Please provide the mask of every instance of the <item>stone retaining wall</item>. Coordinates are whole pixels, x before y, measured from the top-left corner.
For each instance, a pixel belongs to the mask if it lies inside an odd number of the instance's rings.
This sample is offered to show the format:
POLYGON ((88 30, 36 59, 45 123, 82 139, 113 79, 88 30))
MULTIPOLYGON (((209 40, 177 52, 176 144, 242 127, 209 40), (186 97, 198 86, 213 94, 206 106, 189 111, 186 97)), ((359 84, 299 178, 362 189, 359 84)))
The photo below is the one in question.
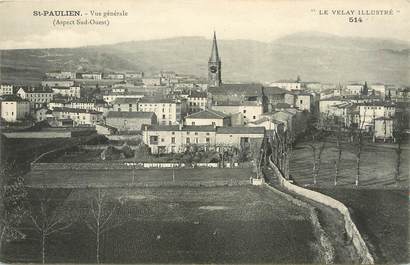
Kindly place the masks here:
POLYGON ((354 246, 362 260, 361 261, 362 264, 374 264, 374 259, 370 253, 368 248, 365 243, 360 233, 357 228, 352 219, 349 211, 347 207, 342 203, 330 197, 318 192, 314 191, 292 184, 288 180, 284 178, 282 173, 273 162, 269 159, 270 166, 273 170, 278 178, 280 185, 290 191, 300 195, 306 198, 328 206, 337 210, 341 213, 344 218, 345 228, 348 236, 352 241, 354 246))
POLYGON ((314 228, 314 233, 319 243, 321 248, 319 251, 319 257, 318 263, 329 264, 333 264, 335 256, 335 251, 333 247, 330 242, 326 233, 323 229, 319 221, 317 211, 314 207, 307 203, 295 198, 288 194, 280 191, 272 187, 265 183, 264 182, 264 187, 278 194, 283 197, 290 202, 300 207, 306 208, 309 212, 309 217, 311 221, 314 228))
POLYGON ((8 138, 21 139, 25 138, 30 139, 35 139, 33 138, 39 139, 60 138, 71 138, 72 134, 70 131, 54 131, 50 132, 38 131, 28 131, 24 132, 14 132, 4 133, 2 134, 8 138))

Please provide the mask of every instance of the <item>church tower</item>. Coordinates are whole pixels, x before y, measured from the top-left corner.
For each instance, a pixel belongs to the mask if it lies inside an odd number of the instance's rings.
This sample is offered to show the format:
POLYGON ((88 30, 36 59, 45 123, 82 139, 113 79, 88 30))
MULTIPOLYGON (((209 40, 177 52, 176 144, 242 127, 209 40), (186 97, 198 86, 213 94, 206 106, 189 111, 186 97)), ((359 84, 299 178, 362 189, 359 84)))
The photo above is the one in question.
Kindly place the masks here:
POLYGON ((218 52, 218 50, 216 38, 216 33, 214 32, 212 48, 211 55, 208 62, 208 83, 209 87, 218 87, 222 84, 221 75, 221 61, 218 52))

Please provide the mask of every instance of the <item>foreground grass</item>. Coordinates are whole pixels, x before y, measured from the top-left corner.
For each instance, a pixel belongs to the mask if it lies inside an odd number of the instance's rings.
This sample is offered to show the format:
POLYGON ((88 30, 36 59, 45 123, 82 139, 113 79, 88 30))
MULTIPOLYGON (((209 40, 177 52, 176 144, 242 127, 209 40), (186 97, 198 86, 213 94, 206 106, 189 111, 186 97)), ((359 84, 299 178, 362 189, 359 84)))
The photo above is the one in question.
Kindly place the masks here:
MULTIPOLYGON (((184 188, 153 188, 115 189, 107 190, 110 200, 120 202, 122 215, 127 222, 104 235, 101 249, 103 262, 110 263, 311 263, 316 261, 316 244, 311 223, 305 210, 291 204, 279 196, 266 189, 249 186, 247 187, 184 188)), ((48 262, 58 262, 91 263, 95 262, 95 242, 94 237, 82 222, 77 222, 72 228, 50 237, 48 244, 47 258, 48 262)), ((26 222, 27 239, 7 244, 2 256, 5 261, 35 262, 40 260, 40 245, 38 236, 26 222)), ((65 206, 73 202, 86 207, 92 190, 78 189, 73 191, 65 199, 65 206)), ((64 189, 56 194, 62 194, 68 190, 64 189)))
POLYGON ((409 199, 407 190, 350 189, 341 188, 339 189, 319 188, 318 191, 330 196, 342 202, 348 207, 352 214, 354 221, 365 240, 375 258, 377 263, 409 263, 409 199))

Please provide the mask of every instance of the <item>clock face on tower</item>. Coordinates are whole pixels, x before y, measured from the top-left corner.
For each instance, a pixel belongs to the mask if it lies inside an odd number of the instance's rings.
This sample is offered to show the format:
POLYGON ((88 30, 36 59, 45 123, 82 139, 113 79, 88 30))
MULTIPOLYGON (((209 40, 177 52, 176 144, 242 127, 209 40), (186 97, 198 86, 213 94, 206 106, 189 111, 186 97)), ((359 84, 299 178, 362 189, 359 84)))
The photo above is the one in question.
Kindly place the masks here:
POLYGON ((216 66, 212 66, 211 65, 210 70, 212 73, 216 73, 217 71, 217 67, 216 66))

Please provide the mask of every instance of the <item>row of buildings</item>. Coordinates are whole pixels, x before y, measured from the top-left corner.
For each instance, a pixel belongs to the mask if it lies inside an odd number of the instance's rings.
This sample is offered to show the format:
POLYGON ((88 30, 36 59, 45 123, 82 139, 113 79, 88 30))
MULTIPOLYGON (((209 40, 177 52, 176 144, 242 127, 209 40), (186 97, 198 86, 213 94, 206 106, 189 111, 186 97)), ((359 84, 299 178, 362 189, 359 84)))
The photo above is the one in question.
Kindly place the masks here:
POLYGON ((382 85, 353 84, 338 86, 330 92, 329 84, 322 84, 315 82, 302 82, 299 77, 295 80, 281 80, 263 85, 256 83, 222 83, 222 63, 220 58, 215 34, 208 64, 208 78, 207 82, 189 75, 180 75, 170 71, 164 71, 153 77, 146 78, 142 73, 75 73, 58 71, 46 73, 46 77, 38 88, 1 85, 2 100, 1 105, 1 116, 4 121, 13 122, 30 117, 38 122, 46 120, 56 126, 95 126, 102 134, 123 133, 133 133, 144 134, 144 139, 148 139, 152 136, 157 136, 165 141, 144 141, 155 152, 180 150, 179 145, 190 143, 213 143, 218 141, 206 140, 207 133, 202 131, 212 129, 215 135, 227 128, 241 135, 240 139, 232 136, 236 144, 243 142, 248 131, 263 129, 265 135, 286 132, 293 137, 306 131, 308 116, 318 114, 322 117, 337 117, 346 127, 361 123, 367 131, 375 131, 377 121, 383 118, 385 122, 394 117, 397 111, 392 98, 397 95, 382 89, 382 85), (185 127, 205 137, 200 137, 173 142, 172 135, 184 133, 185 127), (92 83, 96 80, 114 80, 109 83, 100 82, 92 83))

